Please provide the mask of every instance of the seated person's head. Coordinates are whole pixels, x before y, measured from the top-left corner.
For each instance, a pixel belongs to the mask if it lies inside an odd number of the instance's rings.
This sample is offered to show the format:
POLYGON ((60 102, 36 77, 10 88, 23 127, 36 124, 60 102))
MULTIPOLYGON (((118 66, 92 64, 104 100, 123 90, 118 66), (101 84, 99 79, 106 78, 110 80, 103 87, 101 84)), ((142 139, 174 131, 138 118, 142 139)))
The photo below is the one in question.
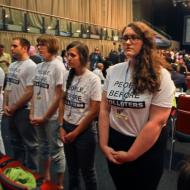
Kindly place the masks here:
POLYGON ((97 63, 96 67, 101 70, 103 70, 104 69, 104 65, 101 63, 97 63))
POLYGON ((180 169, 177 183, 177 190, 190 190, 190 162, 188 161, 186 161, 182 166, 180 169))

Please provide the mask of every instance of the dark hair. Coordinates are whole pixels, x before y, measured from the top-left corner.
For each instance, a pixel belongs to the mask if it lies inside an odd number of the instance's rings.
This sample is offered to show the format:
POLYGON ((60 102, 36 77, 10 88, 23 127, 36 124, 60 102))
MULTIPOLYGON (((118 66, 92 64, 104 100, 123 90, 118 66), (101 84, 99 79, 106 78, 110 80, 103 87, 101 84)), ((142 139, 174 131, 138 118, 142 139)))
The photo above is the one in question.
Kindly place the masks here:
POLYGON ((73 42, 69 44, 66 48, 67 51, 72 48, 76 48, 77 51, 79 55, 80 62, 81 64, 86 66, 88 62, 89 56, 89 50, 86 44, 83 43, 78 41, 73 41, 73 42))
POLYGON ((30 43, 29 40, 28 40, 25 38, 20 37, 16 37, 12 39, 15 40, 19 40, 21 46, 23 47, 27 47, 27 51, 29 51, 30 47, 30 43))
POLYGON ((190 163, 189 161, 185 161, 181 168, 180 169, 177 182, 177 190, 189 190, 190 188, 190 163))
POLYGON ((143 43, 140 53, 136 56, 136 63, 134 69, 133 81, 135 86, 135 92, 142 93, 146 90, 147 90, 152 93, 158 91, 161 83, 160 74, 161 66, 162 66, 166 67, 167 65, 166 61, 158 55, 157 51, 156 50, 156 45, 154 39, 154 35, 153 30, 144 23, 142 22, 135 22, 131 23, 121 31, 123 35, 125 31, 127 27, 128 27, 132 28, 137 35, 142 39, 143 43))
POLYGON ((0 44, 0 48, 4 48, 4 45, 2 44, 0 44))
POLYGON ((61 56, 63 59, 66 55, 66 51, 67 52, 64 48, 61 52, 61 56))
POLYGON ((43 35, 37 38, 37 43, 43 43, 47 45, 48 51, 50 53, 54 55, 57 55, 59 50, 59 42, 57 38, 53 36, 43 35))
MULTIPOLYGON (((76 48, 77 52, 79 55, 80 63, 85 66, 87 65, 89 57, 89 50, 86 44, 83 43, 78 41, 74 41, 70 43, 66 48, 67 51, 72 48, 76 48)), ((64 98, 66 98, 67 92, 71 84, 75 74, 75 69, 73 68, 71 68, 69 72, 68 78, 66 84, 66 90, 64 98)))

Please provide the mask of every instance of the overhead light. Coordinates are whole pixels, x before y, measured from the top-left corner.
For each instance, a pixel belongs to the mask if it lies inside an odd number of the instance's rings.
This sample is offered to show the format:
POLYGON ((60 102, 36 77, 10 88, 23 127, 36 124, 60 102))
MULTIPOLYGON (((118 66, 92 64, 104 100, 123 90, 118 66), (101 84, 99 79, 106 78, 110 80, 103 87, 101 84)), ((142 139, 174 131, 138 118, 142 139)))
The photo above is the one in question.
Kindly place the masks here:
POLYGON ((5 18, 9 18, 9 15, 7 14, 6 13, 5 18))

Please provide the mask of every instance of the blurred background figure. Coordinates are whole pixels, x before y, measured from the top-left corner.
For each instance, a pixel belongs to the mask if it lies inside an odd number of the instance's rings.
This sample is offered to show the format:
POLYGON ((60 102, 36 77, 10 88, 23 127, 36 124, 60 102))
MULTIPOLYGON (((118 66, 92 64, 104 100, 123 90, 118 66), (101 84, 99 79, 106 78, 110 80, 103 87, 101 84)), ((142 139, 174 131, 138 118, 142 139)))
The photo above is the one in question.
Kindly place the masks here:
MULTIPOLYGON (((2 108, 3 102, 3 88, 5 76, 3 69, 0 67, 0 130, 1 128, 1 122, 3 110, 2 108)), ((0 152, 4 154, 5 154, 4 146, 1 134, 1 129, 0 132, 0 152)))
POLYGON ((8 68, 11 62, 11 58, 10 54, 4 52, 4 45, 0 44, 0 66, 3 70, 5 74, 5 78, 3 88, 5 87, 6 83, 6 76, 8 72, 8 68))
POLYGON ((6 73, 8 72, 8 68, 11 62, 11 58, 10 54, 4 52, 4 45, 0 44, 0 66, 3 70, 5 74, 6 73))
POLYGON ((63 51, 62 49, 61 56, 63 60, 63 64, 64 64, 66 69, 69 70, 69 68, 67 56, 67 51, 64 49, 63 51))
POLYGON ((101 84, 104 84, 105 78, 102 72, 104 68, 104 65, 102 63, 98 63, 96 66, 96 69, 92 72, 94 73, 100 78, 101 82, 101 84))
POLYGON ((102 56, 98 47, 96 47, 94 51, 94 53, 93 51, 90 55, 90 70, 92 70, 96 69, 96 64, 99 63, 103 63, 104 61, 103 57, 102 56))
POLYGON ((30 46, 29 53, 30 59, 37 64, 43 62, 43 58, 39 55, 38 55, 34 46, 30 46))
POLYGON ((178 72, 177 68, 177 64, 173 63, 172 65, 173 71, 171 71, 171 77, 174 82, 174 83, 177 89, 178 88, 183 90, 184 93, 187 89, 187 84, 185 79, 185 75, 179 72, 178 72))
POLYGON ((109 61, 111 61, 111 64, 114 65, 118 63, 119 63, 119 53, 115 50, 111 50, 109 54, 109 61))

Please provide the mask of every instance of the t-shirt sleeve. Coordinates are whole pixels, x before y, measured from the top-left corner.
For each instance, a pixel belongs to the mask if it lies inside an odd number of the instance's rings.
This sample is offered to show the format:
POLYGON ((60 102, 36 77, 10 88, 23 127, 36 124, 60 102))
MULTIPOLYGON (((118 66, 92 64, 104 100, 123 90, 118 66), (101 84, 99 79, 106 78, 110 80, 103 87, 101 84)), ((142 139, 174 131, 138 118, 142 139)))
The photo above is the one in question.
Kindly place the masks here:
POLYGON ((56 63, 55 74, 54 72, 55 76, 56 85, 62 85, 63 83, 63 77, 66 71, 66 70, 63 65, 59 64, 61 63, 56 63))
POLYGON ((111 73, 111 66, 108 70, 107 68, 107 73, 106 78, 104 82, 103 91, 107 91, 108 89, 109 82, 111 73))
POLYGON ((66 70, 64 73, 63 78, 63 84, 62 89, 64 93, 66 90, 66 85, 69 72, 69 71, 66 70))
POLYGON ((171 78, 171 76, 169 72, 165 69, 162 69, 161 72, 161 81, 160 90, 158 92, 154 93, 151 104, 162 107, 172 107, 172 102, 174 98, 175 94, 175 86, 171 78))
POLYGON ((36 64, 34 63, 35 64, 30 64, 30 66, 28 66, 27 71, 28 71, 26 75, 26 86, 32 86, 33 85, 33 81, 35 74, 36 68, 36 64))
POLYGON ((101 86, 101 82, 98 76, 94 76, 93 81, 92 79, 91 89, 90 96, 91 100, 97 101, 101 101, 101 92, 102 94, 101 86))

